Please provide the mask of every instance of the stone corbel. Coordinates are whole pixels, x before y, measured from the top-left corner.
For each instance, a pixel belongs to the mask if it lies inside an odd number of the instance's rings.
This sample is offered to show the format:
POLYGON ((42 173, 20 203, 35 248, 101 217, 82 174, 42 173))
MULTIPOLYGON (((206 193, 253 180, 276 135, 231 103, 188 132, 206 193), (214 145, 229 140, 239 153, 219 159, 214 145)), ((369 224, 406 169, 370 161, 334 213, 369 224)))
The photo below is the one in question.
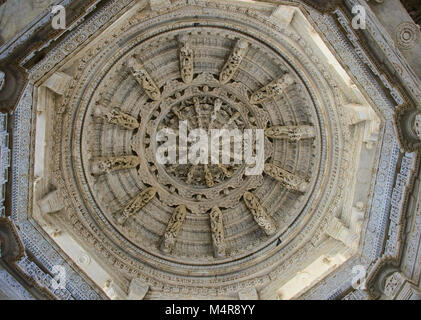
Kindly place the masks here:
POLYGON ((272 14, 272 17, 276 18, 278 20, 285 26, 286 26, 290 25, 294 17, 296 10, 297 9, 291 6, 280 5, 280 6, 275 9, 272 14))
POLYGON ((106 281, 104 285, 103 290, 106 294, 111 300, 122 300, 122 298, 121 289, 115 284, 113 280, 110 279, 106 281))
POLYGON ((353 125, 361 122, 368 121, 372 119, 370 116, 369 112, 369 108, 362 105, 354 104, 348 104, 344 106, 344 107, 348 114, 348 123, 349 125, 353 125))
MULTIPOLYGON (((55 95, 62 96, 65 92, 73 78, 70 76, 62 72, 56 72, 48 78, 38 89, 37 113, 40 113, 56 107, 55 99, 55 95)), ((59 113, 63 113, 63 110, 60 110, 59 113)))
POLYGON ((349 248, 354 248, 359 244, 355 241, 357 240, 357 235, 344 225, 341 220, 336 217, 334 217, 330 219, 330 220, 326 230, 326 234, 332 238, 341 242, 346 246, 349 248))
POLYGON ((143 300, 148 292, 150 288, 149 286, 139 279, 133 279, 130 284, 129 291, 129 293, 127 297, 128 300, 143 300))
POLYGON ((351 212, 351 214, 350 229, 357 233, 360 233, 364 219, 365 213, 365 207, 364 203, 360 202, 358 202, 352 207, 351 212))
POLYGON ((375 144, 378 138, 380 122, 375 113, 372 109, 366 106, 355 104, 348 104, 344 107, 347 112, 348 116, 348 123, 350 126, 355 125, 360 123, 364 123, 364 136, 363 140, 366 144, 367 149, 371 149, 375 144))
POLYGON ((49 89, 55 93, 59 95, 63 95, 68 87, 68 86, 70 82, 73 78, 70 76, 62 72, 56 72, 42 85, 49 89))
POLYGON ((257 291, 255 287, 250 287, 252 288, 246 288, 238 292, 239 300, 259 300, 259 296, 257 291))
POLYGON ((170 0, 149 0, 151 9, 153 11, 158 11, 162 9, 167 8, 171 6, 171 4, 170 0))
POLYGON ((43 214, 48 214, 57 212, 61 210, 65 207, 65 204, 61 195, 58 190, 57 190, 50 192, 43 197, 39 200, 38 200, 37 204, 43 214))

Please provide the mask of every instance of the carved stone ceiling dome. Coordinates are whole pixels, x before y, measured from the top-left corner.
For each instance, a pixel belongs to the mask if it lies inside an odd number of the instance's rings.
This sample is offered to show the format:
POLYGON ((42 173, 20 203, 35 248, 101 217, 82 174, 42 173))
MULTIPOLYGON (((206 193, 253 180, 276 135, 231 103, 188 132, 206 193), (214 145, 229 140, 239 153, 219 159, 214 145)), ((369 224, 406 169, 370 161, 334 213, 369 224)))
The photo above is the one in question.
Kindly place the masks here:
MULTIPOLYGON (((170 295, 200 293, 200 295, 229 296, 243 288, 261 285, 296 265, 326 238, 326 230, 339 205, 348 196, 344 184, 357 170, 350 163, 353 142, 348 127, 349 119, 340 105, 347 101, 364 100, 350 80, 334 63, 326 68, 323 54, 310 37, 303 36, 271 14, 273 7, 263 5, 257 11, 242 3, 230 6, 213 2, 191 6, 182 1, 164 10, 156 11, 132 9, 89 44, 61 65, 62 77, 72 77, 56 102, 58 112, 54 115, 53 142, 48 148, 48 181, 57 188, 66 205, 64 214, 56 220, 109 272, 116 275, 116 282, 124 288, 126 279, 139 279, 155 290, 170 295), (182 121, 190 128, 238 130, 241 134, 250 129, 264 129, 264 171, 257 175, 247 175, 248 164, 161 164, 155 155, 164 142, 156 140, 161 129, 170 128, 179 133, 182 121)), ((309 28, 303 15, 294 9, 301 25, 309 28)))
POLYGON ((158 276, 155 281, 164 278, 163 272, 171 274, 175 285, 189 276, 196 286, 209 274, 215 284, 226 282, 235 272, 237 281, 281 261, 290 247, 299 245, 312 230, 311 225, 321 218, 321 208, 325 212, 333 191, 326 176, 341 159, 327 151, 342 143, 336 127, 330 120, 338 117, 328 96, 330 92, 324 91, 315 73, 311 75, 305 71, 314 67, 307 56, 297 57, 300 49, 288 39, 294 36, 275 29, 255 17, 216 8, 208 10, 184 10, 144 22, 134 23, 104 46, 87 53, 87 65, 80 69, 79 79, 71 95, 71 107, 63 124, 64 138, 61 145, 67 182, 82 209, 76 218, 95 227, 96 235, 104 239, 101 245, 120 248, 120 254, 130 258, 130 265, 142 272, 154 267, 143 276, 158 276), (191 128, 266 129, 277 126, 303 127, 311 126, 313 135, 303 139, 265 137, 266 171, 259 175, 245 176, 245 164, 236 167, 198 164, 161 165, 156 161, 157 131, 163 126, 178 128, 180 120, 186 120, 191 128), (173 243, 163 244, 167 226, 177 206, 185 206, 186 213, 182 213, 173 243), (213 244, 210 214, 213 208, 219 208, 223 227, 222 243, 213 244), (304 185, 305 189, 279 181, 283 175, 268 172, 268 163, 287 171, 304 185), (252 94, 277 80, 282 88, 277 92, 267 88, 260 98, 252 94), (255 220, 251 211, 261 207, 266 211, 262 228, 255 220), (256 206, 249 209, 244 194, 251 191, 255 198, 256 206), (215 247, 223 246, 221 254, 214 255, 215 247), (205 180, 208 169, 213 183, 205 180), (216 113, 216 121, 210 123, 212 112, 216 113), (222 107, 215 111, 217 100, 222 107), (140 195, 143 202, 136 207, 140 195), (123 163, 115 163, 118 156, 123 163))

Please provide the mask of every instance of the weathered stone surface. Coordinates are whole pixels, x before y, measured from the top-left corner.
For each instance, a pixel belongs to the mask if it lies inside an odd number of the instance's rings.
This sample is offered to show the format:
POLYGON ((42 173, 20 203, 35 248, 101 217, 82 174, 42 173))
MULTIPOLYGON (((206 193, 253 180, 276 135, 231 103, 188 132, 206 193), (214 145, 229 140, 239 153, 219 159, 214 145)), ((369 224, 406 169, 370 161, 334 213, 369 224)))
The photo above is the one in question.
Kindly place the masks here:
MULTIPOLYGON (((53 51, 47 46, 27 61, 30 82, 13 117, 13 180, 12 219, 19 227, 27 252, 37 252, 42 269, 25 256, 18 264, 24 273, 61 298, 85 298, 137 299, 210 297, 215 298, 274 299, 282 285, 297 281, 304 297, 341 298, 365 298, 365 293, 350 290, 349 275, 354 264, 371 265, 382 255, 398 256, 406 249, 402 267, 409 274, 417 276, 418 218, 405 214, 406 208, 418 208, 418 201, 407 207, 407 196, 411 194, 418 168, 416 154, 400 152, 392 122, 395 106, 409 102, 401 86, 385 74, 352 28, 344 7, 324 14, 298 1, 296 6, 236 1, 142 1, 133 6, 130 0, 111 1, 99 8, 76 28, 68 31, 69 37, 55 38, 53 51), (242 152, 233 151, 240 163, 159 163, 155 153, 166 141, 157 141, 158 132, 165 127, 181 133, 180 121, 186 121, 188 129, 227 129, 226 136, 232 135, 229 146, 249 129, 265 131, 264 174, 247 175, 242 152), (52 290, 49 266, 68 263, 61 257, 71 257, 82 242, 92 260, 88 263, 77 263, 68 273, 78 279, 59 292, 52 290), (323 259, 323 281, 313 285, 321 274, 311 273, 312 279, 296 279, 312 263, 318 264, 323 259), (350 119, 348 110, 351 105, 370 111, 368 119, 361 113, 350 119), (56 194, 49 194, 50 186, 57 186, 64 201, 56 194), (339 261, 337 268, 329 268, 329 260, 339 261), (52 108, 43 108, 40 102, 48 100, 52 108), (337 254, 344 259, 335 260, 327 254, 337 254), (402 238, 403 230, 410 230, 407 239, 402 238), (212 273, 212 283, 203 279, 212 273)), ((366 32, 372 35, 397 78, 402 79, 411 98, 419 95, 417 83, 381 31, 373 16, 369 13, 366 32)), ((420 137, 419 117, 415 114, 401 123, 415 146, 420 137)), ((406 296, 416 297, 409 280, 400 286, 394 277, 389 277, 386 291, 394 294, 396 288, 403 288, 406 296)), ((244 149, 255 151, 255 147, 246 142, 244 149)), ((2 95, 9 85, 7 73, 2 95)), ((173 148, 183 152, 186 146, 180 145, 173 148)), ((411 114, 419 108, 413 101, 411 114)), ((350 7, 360 1, 347 0, 350 7)))

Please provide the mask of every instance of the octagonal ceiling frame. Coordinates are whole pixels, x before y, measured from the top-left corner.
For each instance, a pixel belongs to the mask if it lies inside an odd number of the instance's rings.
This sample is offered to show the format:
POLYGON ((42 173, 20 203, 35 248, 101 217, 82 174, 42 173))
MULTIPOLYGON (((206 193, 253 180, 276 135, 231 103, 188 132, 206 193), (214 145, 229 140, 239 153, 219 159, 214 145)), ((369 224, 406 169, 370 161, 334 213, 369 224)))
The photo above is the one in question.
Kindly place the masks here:
MULTIPOLYGON (((38 150, 36 153, 38 154, 38 150)), ((46 81, 49 82, 49 80, 46 81)))
MULTIPOLYGON (((399 156, 399 149, 391 120, 391 116, 395 107, 385 95, 381 88, 391 88, 389 83, 381 83, 371 75, 365 59, 360 57, 356 52, 356 48, 350 46, 345 37, 341 33, 332 17, 328 15, 321 16, 318 12, 308 7, 307 9, 313 17, 313 24, 337 31, 330 33, 329 43, 335 48, 335 52, 341 52, 341 60, 346 60, 350 67, 350 73, 357 79, 357 83, 363 83, 367 90, 373 94, 373 99, 376 103, 384 108, 386 122, 385 129, 385 137, 382 142, 382 153, 379 160, 379 167, 386 170, 389 174, 394 173, 400 161, 399 156)), ((57 260, 57 254, 39 251, 39 244, 33 240, 38 238, 30 239, 30 232, 38 232, 25 218, 25 207, 29 196, 28 191, 27 175, 29 163, 25 159, 29 159, 29 133, 31 113, 30 111, 33 85, 29 84, 26 89, 15 115, 14 129, 16 133, 13 151, 14 165, 13 182, 13 194, 15 195, 12 219, 21 229, 20 233, 28 250, 35 252, 39 252, 41 260, 48 266, 51 260, 57 260)), ((392 193, 393 178, 381 177, 376 182, 375 187, 379 191, 384 191, 384 186, 388 187, 387 191, 382 193, 384 199, 373 199, 373 203, 381 203, 380 207, 376 205, 372 206, 368 225, 384 225, 389 217, 390 205, 388 198, 392 193)), ((371 235, 373 241, 366 241, 362 254, 370 260, 375 259, 381 256, 385 233, 379 232, 371 235)), ((54 66, 41 62, 43 69, 39 74, 40 68, 31 69, 32 83, 41 77, 39 76, 54 66)), ((30 274, 34 274, 36 268, 24 259, 21 266, 30 274)), ((407 154, 403 157, 408 161, 414 161, 412 154, 407 154)), ((345 291, 349 286, 349 281, 344 280, 345 285, 339 286, 345 291)), ((70 293, 75 297, 87 298, 89 296, 70 293)), ((337 291, 331 288, 325 292, 331 295, 337 291)), ((41 277, 40 282, 47 286, 46 280, 41 277)), ((365 265, 370 265, 370 261, 360 261, 365 265)), ((360 53, 365 51, 361 49, 360 53)))
POLYGON ((36 152, 37 154, 39 153, 37 152, 36 152))

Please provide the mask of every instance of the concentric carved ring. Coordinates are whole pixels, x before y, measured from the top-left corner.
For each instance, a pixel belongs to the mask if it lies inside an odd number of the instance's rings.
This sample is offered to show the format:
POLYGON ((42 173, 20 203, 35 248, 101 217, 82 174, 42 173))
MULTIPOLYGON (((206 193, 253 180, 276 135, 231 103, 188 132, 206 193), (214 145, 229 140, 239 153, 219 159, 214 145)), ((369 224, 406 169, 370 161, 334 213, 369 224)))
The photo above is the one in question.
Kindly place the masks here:
MULTIPOLYGON (((274 68, 271 78, 254 79, 247 72, 249 58, 258 67, 263 61, 255 62, 248 57, 249 42, 242 37, 229 42, 225 37, 211 32, 205 36, 214 38, 213 50, 226 53, 215 60, 216 69, 209 69, 207 62, 216 59, 201 50, 203 36, 184 33, 172 35, 173 51, 179 58, 173 72, 151 71, 150 65, 155 63, 153 57, 142 56, 142 51, 136 47, 121 60, 121 66, 106 76, 97 90, 97 99, 92 101, 92 111, 89 125, 91 134, 87 141, 92 156, 90 173, 95 181, 95 195, 104 213, 117 229, 135 244, 150 251, 182 258, 186 253, 179 244, 194 241, 186 231, 195 227, 190 224, 190 214, 201 214, 206 221, 206 233, 212 233, 212 237, 198 241, 215 248, 196 255, 196 259, 224 258, 243 251, 234 248, 229 239, 240 232, 241 237, 254 239, 251 243, 263 243, 276 234, 280 226, 278 211, 283 202, 290 207, 295 202, 296 206, 309 196, 311 175, 314 170, 306 158, 314 156, 317 119, 312 116, 314 105, 304 89, 305 85, 294 74, 292 70, 274 68), (156 138, 163 129, 179 133, 183 120, 189 128, 202 129, 208 133, 213 129, 225 129, 242 134, 247 130, 261 130, 264 138, 264 146, 261 171, 254 175, 246 175, 247 165, 244 161, 227 165, 223 164, 159 163, 157 155, 164 142, 156 138), (120 198, 128 186, 139 189, 126 200, 120 198), (209 224, 211 212, 221 214, 211 229, 209 224), (157 235, 159 240, 148 239, 144 229, 157 235), (107 82, 119 88, 110 96, 107 82), (162 234, 162 223, 166 224, 167 233, 162 234), (183 207, 183 219, 177 219, 183 207), (299 120, 297 112, 307 118, 299 120), (165 217, 169 212, 173 220, 165 217), (112 156, 105 150, 113 150, 112 156), (121 100, 126 95, 129 99, 121 100)), ((299 211, 290 214, 299 215, 299 211)))
MULTIPOLYGON (((72 221, 88 221, 101 242, 95 244, 107 260, 117 259, 113 262, 154 286, 167 280, 180 285, 187 276, 193 287, 200 286, 201 278, 211 272, 218 277, 217 284, 230 281, 230 273, 243 280, 260 268, 269 268, 280 261, 284 246, 301 244, 309 229, 314 230, 330 203, 320 201, 334 193, 331 185, 325 178, 325 172, 340 158, 330 143, 340 139, 333 120, 335 111, 327 89, 312 86, 321 74, 315 72, 312 80, 298 67, 292 53, 299 54, 298 45, 272 38, 273 29, 267 28, 266 36, 260 36, 265 24, 264 18, 256 29, 246 29, 253 33, 249 35, 235 30, 245 30, 242 19, 233 22, 228 18, 195 28, 186 18, 177 24, 155 25, 153 20, 149 29, 133 21, 134 30, 127 30, 127 42, 111 43, 81 69, 81 76, 71 100, 75 102, 67 111, 76 121, 65 122, 63 131, 72 136, 71 164, 76 184, 69 175, 69 188, 80 206, 72 221), (246 177, 244 164, 225 169, 200 167, 195 182, 187 180, 188 166, 179 171, 173 166, 159 163, 155 154, 161 143, 155 137, 162 127, 177 127, 177 113, 196 125, 199 117, 187 109, 193 107, 204 113, 221 110, 221 120, 240 130, 261 129, 264 134, 264 166, 260 175, 246 177), (271 41, 287 46, 284 51, 267 44, 271 41), (212 174, 213 184, 206 175, 208 170, 212 174), (284 244, 274 248, 281 238, 284 244), (253 257, 268 256, 262 261, 253 257), (233 28, 226 28, 227 21, 232 24, 233 28), (140 32, 145 32, 149 35, 136 36, 140 32), (319 186, 321 192, 313 192, 319 186)), ((200 118, 205 129, 210 129, 209 114, 200 118)), ((312 59, 301 57, 305 66, 313 70, 312 59)), ((336 167, 333 174, 340 174, 336 167)))
POLYGON ((411 49, 415 46, 420 35, 420 31, 418 26, 415 24, 411 22, 404 22, 400 24, 399 24, 396 30, 396 41, 399 47, 406 50, 411 49))

